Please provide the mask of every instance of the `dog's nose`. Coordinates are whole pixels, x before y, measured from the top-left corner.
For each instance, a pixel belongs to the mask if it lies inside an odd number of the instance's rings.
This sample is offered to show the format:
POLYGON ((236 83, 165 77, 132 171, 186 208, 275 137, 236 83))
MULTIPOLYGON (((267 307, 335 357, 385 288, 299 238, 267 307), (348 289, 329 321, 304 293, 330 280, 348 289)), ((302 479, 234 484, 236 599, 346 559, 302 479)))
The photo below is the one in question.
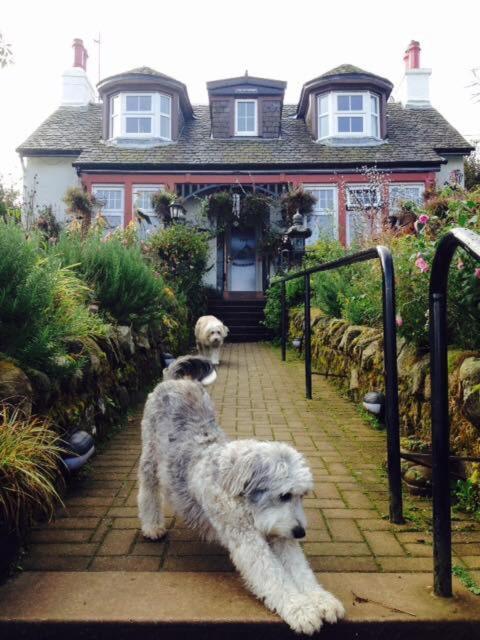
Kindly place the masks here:
POLYGON ((293 537, 297 539, 304 538, 306 534, 306 533, 304 528, 300 526, 296 526, 292 531, 293 537))

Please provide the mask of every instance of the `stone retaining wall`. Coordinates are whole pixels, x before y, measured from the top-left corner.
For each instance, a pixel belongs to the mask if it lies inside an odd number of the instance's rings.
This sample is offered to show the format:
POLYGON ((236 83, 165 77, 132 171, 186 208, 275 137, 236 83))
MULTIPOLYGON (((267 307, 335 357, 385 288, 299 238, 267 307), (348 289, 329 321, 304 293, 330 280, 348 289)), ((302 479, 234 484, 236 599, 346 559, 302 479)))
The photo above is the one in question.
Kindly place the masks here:
MULTIPOLYGON (((383 391, 383 331, 369 327, 349 325, 345 320, 326 318, 318 310, 312 310, 312 366, 314 370, 332 377, 332 381, 349 395, 352 400, 359 402, 367 391, 383 391)), ((458 454, 480 456, 480 353, 451 350, 449 354, 449 378, 451 421, 451 448, 458 454)), ((431 434, 430 403, 429 355, 420 355, 402 338, 397 341, 398 357, 400 415, 402 435, 413 437, 429 443, 431 434)), ((290 338, 301 337, 303 333, 303 309, 295 309, 290 311, 290 338)))

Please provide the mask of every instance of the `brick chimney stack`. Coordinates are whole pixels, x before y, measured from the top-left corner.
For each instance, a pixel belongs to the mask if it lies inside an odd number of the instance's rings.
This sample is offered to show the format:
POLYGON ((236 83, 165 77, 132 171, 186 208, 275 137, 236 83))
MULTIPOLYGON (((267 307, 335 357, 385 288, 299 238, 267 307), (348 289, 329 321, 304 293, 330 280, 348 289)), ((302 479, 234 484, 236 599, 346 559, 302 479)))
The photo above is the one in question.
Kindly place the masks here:
POLYGON ((73 66, 65 71, 62 77, 63 82, 62 93, 62 105, 69 106, 84 106, 95 101, 95 92, 86 73, 88 54, 82 39, 75 38, 73 42, 74 55, 73 66))
POLYGON ((412 40, 406 50, 403 58, 405 65, 404 90, 404 97, 403 102, 406 107, 413 108, 426 108, 431 107, 429 91, 429 82, 431 74, 431 69, 420 68, 420 52, 421 50, 419 41, 412 40))
POLYGON ((83 43, 83 39, 74 39, 72 46, 74 50, 74 62, 73 67, 77 67, 81 68, 86 72, 88 53, 83 43))

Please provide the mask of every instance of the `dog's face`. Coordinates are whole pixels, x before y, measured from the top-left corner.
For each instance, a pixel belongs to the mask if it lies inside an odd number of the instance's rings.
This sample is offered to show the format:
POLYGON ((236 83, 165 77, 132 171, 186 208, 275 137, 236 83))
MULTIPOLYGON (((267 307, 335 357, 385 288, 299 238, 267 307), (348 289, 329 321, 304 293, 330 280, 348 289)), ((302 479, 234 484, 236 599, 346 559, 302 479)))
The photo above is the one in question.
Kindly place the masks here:
POLYGON ((208 345, 214 348, 220 347, 223 343, 224 337, 225 337, 224 328, 225 327, 221 324, 211 326, 207 330, 207 341, 208 345))
POLYGON ((283 538, 295 538, 299 539, 305 537, 307 523, 302 501, 305 493, 300 494, 289 491, 285 493, 275 494, 267 490, 257 490, 248 496, 252 509, 255 526, 266 538, 278 537, 283 538))
POLYGON ((226 475, 227 490, 245 501, 245 505, 252 516, 255 528, 266 538, 278 537, 291 539, 305 537, 306 517, 303 509, 302 500, 306 493, 313 488, 313 479, 304 457, 292 447, 283 443, 247 441, 238 441, 230 444, 232 454, 231 465, 226 475))

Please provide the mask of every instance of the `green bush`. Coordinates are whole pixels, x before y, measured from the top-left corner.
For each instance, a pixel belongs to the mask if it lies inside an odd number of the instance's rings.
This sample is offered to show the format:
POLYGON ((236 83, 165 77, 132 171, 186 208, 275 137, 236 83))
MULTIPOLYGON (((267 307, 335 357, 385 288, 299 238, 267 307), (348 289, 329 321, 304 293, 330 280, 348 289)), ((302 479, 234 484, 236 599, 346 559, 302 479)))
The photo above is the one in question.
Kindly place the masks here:
POLYGON ((160 318, 163 307, 168 306, 165 296, 165 285, 161 276, 155 273, 146 262, 138 245, 126 246, 119 237, 103 238, 97 233, 90 233, 83 241, 79 233, 65 233, 60 236, 59 243, 52 248, 52 253, 60 258, 64 265, 76 265, 77 271, 93 290, 93 296, 102 311, 117 322, 137 326, 148 324, 160 318))
POLYGON ((209 235, 196 230, 192 227, 176 224, 160 230, 149 236, 146 246, 146 251, 156 269, 164 279, 167 284, 184 297, 190 313, 190 319, 194 320, 204 312, 206 300, 205 292, 202 282, 207 269, 209 250, 209 235))
POLYGON ((34 233, 27 239, 21 227, 11 223, 0 223, 0 351, 28 366, 40 369, 60 377, 69 373, 80 364, 80 360, 69 355, 67 343, 70 339, 106 335, 108 328, 101 319, 89 313, 86 303, 90 291, 71 269, 62 266, 59 260, 42 252, 38 238, 34 233))

